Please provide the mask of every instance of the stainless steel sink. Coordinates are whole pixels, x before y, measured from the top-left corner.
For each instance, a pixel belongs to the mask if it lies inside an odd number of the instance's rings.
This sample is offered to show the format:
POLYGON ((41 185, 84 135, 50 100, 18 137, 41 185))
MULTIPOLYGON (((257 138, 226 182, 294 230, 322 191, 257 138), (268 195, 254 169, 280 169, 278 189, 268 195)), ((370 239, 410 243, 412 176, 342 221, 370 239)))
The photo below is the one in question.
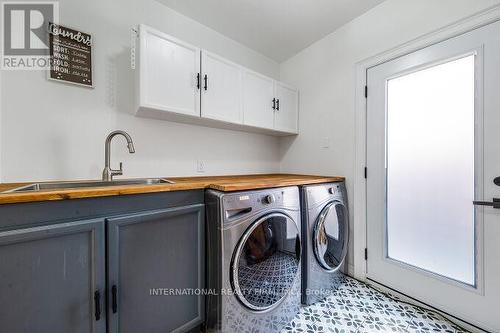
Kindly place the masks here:
POLYGON ((126 185, 149 185, 168 184, 172 184, 176 182, 167 179, 159 178, 146 178, 144 179, 128 179, 108 181, 99 181, 101 180, 93 181, 71 182, 58 182, 36 183, 31 184, 27 185, 3 192, 1 193, 37 192, 36 191, 52 190, 63 189, 72 189, 94 187, 104 187, 126 185))

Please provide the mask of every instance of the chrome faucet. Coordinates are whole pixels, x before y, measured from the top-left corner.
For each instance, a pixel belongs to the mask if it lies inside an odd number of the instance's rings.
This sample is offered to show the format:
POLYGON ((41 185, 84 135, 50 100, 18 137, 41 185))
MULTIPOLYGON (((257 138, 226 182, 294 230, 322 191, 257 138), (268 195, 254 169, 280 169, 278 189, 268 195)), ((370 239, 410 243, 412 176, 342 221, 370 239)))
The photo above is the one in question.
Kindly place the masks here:
POLYGON ((117 130, 110 133, 106 139, 105 146, 105 166, 102 175, 102 181, 113 181, 113 176, 118 175, 123 175, 123 166, 121 161, 120 164, 120 170, 115 170, 111 169, 110 164, 111 146, 111 142, 114 137, 118 135, 124 136, 127 141, 127 146, 130 153, 135 153, 135 150, 132 139, 129 134, 121 130, 117 130))

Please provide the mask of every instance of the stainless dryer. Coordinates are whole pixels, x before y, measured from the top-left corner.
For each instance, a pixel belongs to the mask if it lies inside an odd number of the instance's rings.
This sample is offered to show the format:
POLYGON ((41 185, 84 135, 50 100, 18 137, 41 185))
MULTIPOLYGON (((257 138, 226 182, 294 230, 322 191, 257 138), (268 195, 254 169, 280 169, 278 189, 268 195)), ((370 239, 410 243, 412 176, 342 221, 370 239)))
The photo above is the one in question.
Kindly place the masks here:
POLYGON ((312 304, 321 300, 330 295, 338 286, 342 279, 347 267, 346 260, 349 238, 349 227, 346 190, 344 182, 302 186, 300 190, 302 210, 302 242, 303 246, 302 261, 302 304, 312 304))
POLYGON ((208 284, 206 327, 208 332, 278 332, 293 319, 300 309, 301 281, 300 199, 297 186, 265 190, 225 193, 210 190, 206 192, 207 230, 207 252, 208 284))

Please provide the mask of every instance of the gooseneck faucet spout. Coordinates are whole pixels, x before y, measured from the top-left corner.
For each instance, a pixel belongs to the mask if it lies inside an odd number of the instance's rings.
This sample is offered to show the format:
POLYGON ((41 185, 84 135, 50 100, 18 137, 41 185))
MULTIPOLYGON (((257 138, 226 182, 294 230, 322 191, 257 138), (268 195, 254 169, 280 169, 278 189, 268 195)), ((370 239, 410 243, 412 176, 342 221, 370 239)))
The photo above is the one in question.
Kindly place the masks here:
POLYGON ((113 176, 118 175, 123 175, 123 167, 120 161, 120 170, 114 170, 110 168, 111 163, 110 158, 111 160, 111 144, 112 140, 115 136, 120 135, 124 137, 127 141, 127 146, 130 153, 135 153, 135 149, 134 146, 133 141, 130 135, 124 131, 118 130, 112 132, 107 136, 105 144, 105 165, 102 176, 103 181, 113 181, 113 176))

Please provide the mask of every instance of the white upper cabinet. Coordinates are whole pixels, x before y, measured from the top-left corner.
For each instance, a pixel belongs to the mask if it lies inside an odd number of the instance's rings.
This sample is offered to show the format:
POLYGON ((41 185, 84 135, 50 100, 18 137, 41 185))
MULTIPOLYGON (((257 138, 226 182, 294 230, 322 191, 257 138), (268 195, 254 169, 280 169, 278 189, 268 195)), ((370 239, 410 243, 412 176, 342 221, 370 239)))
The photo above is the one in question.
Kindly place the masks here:
POLYGON ((140 25, 139 34, 139 66, 138 70, 139 78, 139 109, 152 109, 199 117, 200 113, 200 104, 199 91, 197 87, 197 76, 200 70, 200 49, 176 39, 144 25, 140 25))
POLYGON ((274 112, 273 108, 274 90, 274 80, 259 74, 252 71, 246 70, 243 75, 243 104, 244 124, 246 125, 269 129, 274 129, 274 112))
POLYGON ((274 126, 275 130, 292 133, 298 133, 298 90, 280 82, 276 82, 275 86, 276 106, 275 111, 274 126))
POLYGON ((203 50, 202 55, 201 99, 202 106, 201 111, 201 117, 211 119, 237 124, 241 124, 243 120, 242 105, 242 69, 239 65, 235 64, 216 55, 203 50))
POLYGON ((298 133, 298 90, 234 63, 219 56, 177 39, 147 26, 139 25, 136 77, 136 104, 137 116, 216 127, 264 133, 274 135, 292 135, 298 133))

